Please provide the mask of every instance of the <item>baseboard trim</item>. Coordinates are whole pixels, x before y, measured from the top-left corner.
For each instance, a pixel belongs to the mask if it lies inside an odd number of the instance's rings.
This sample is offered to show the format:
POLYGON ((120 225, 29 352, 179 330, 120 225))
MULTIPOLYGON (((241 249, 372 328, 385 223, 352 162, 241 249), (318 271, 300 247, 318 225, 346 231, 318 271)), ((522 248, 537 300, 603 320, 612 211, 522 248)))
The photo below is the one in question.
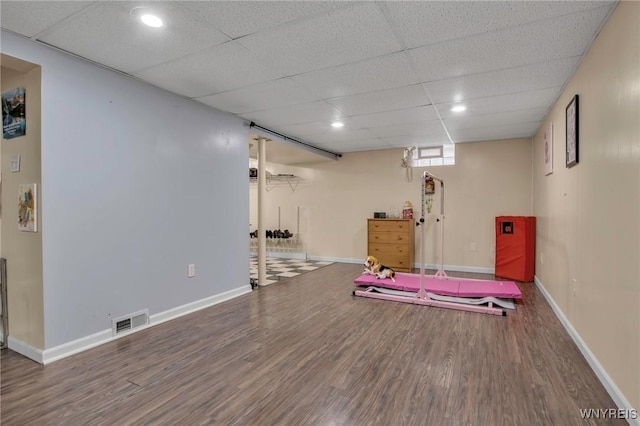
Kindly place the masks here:
POLYGON ((152 326, 181 317, 200 310, 229 300, 234 298, 251 292, 251 285, 247 285, 234 289, 194 302, 187 304, 156 314, 150 315, 150 325, 152 326))
MULTIPOLYGON (((266 254, 267 257, 281 258, 290 259, 296 259, 307 260, 307 254, 302 252, 283 252, 271 251, 267 251, 266 254)), ((253 250, 250 254, 252 256, 256 256, 259 254, 253 250)))
MULTIPOLYGON (((566 330, 584 357, 619 409, 632 410, 634 408, 619 389, 576 330, 575 329, 537 276, 534 276, 534 282, 543 295, 566 330)), ((640 418, 626 420, 630 425, 635 426, 640 426, 640 418)))
POLYGON ((7 347, 12 350, 16 352, 41 364, 43 364, 43 351, 32 346, 24 342, 9 335, 7 339, 7 347))
MULTIPOLYGON (((444 265, 445 271, 464 272, 469 272, 487 274, 494 274, 495 270, 493 267, 476 267, 470 266, 448 265, 444 265)), ((313 256, 309 256, 309 260, 320 261, 329 261, 338 263, 359 264, 363 264, 365 260, 364 258, 360 259, 335 257, 313 256)), ((438 270, 440 265, 430 264, 425 264, 425 269, 438 270)), ((419 269, 421 264, 415 263, 413 268, 419 269)))
POLYGON ((335 257, 315 256, 309 256, 310 261, 311 260, 317 261, 334 262, 338 263, 359 264, 364 264, 365 258, 360 259, 346 258, 335 257))
MULTIPOLYGON (((489 274, 494 274, 495 269, 491 267, 476 267, 452 265, 444 265, 445 271, 466 272, 489 274)), ((357 264, 364 264, 365 258, 359 259, 334 257, 314 256, 310 256, 309 259, 316 261, 328 261, 340 263, 357 264)), ((437 270, 440 265, 430 264, 425 264, 425 269, 437 270)), ((414 267, 419 270, 420 264, 419 263, 415 263, 414 267)))
POLYGON ((44 350, 42 363, 46 365, 60 359, 65 358, 90 349, 116 339, 117 338, 112 336, 112 329, 110 328, 93 334, 44 350))
MULTIPOLYGON (((494 274, 496 268, 490 267, 479 267, 471 266, 449 265, 443 265, 445 271, 462 272, 467 272, 487 274, 494 274)), ((425 269, 436 270, 440 269, 440 265, 432 264, 425 264, 425 269)), ((419 270, 421 264, 417 263, 413 266, 419 270)))
POLYGON ((65 358, 126 336, 197 311, 251 292, 250 284, 209 297, 155 314, 150 316, 150 321, 149 325, 136 328, 130 332, 115 336, 112 335, 112 329, 110 328, 42 351, 9 336, 8 342, 9 348, 33 360, 42 364, 47 364, 65 358))

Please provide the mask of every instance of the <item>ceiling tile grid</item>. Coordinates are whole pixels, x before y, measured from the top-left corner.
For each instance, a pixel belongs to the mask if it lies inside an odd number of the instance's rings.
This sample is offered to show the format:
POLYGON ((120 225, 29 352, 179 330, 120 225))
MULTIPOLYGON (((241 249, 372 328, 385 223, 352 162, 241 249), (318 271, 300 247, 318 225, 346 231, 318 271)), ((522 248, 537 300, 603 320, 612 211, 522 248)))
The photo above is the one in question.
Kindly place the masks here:
POLYGON ((470 129, 452 129, 450 132, 453 138, 459 142, 469 142, 493 140, 513 139, 529 137, 539 128, 542 122, 526 122, 524 123, 514 123, 502 126, 476 128, 470 129))
POLYGON ((9 30, 23 35, 27 37, 32 37, 59 24, 66 19, 74 15, 93 3, 89 1, 75 1, 71 2, 67 1, 33 2, 9 2, 3 1, 0 5, 0 12, 2 27, 9 30))
POLYGON ((350 116, 349 119, 354 125, 370 128, 408 124, 406 123, 420 123, 424 121, 438 120, 438 115, 435 109, 432 105, 420 106, 366 114, 350 116))
POLYGON ((269 123, 270 126, 276 126, 324 121, 330 123, 335 120, 339 119, 344 116, 340 111, 322 100, 314 102, 254 112, 240 114, 240 116, 252 121, 259 123, 269 123))
POLYGON ((183 1, 179 4, 188 10, 233 39, 259 32, 268 29, 293 21, 306 18, 327 11, 352 5, 352 2, 331 1, 329 2, 315 1, 189 1, 183 1))
MULTIPOLYGON (((470 116, 497 113, 506 113, 519 110, 535 108, 546 108, 554 103, 560 91, 560 87, 552 87, 550 88, 531 91, 519 92, 502 95, 471 99, 464 102, 466 109, 464 116, 470 116)), ((460 102, 449 102, 435 105, 440 115, 444 119, 454 117, 459 117, 460 113, 452 112, 451 108, 460 102)))
POLYGON ((291 76, 296 74, 331 67, 402 50, 377 4, 372 1, 350 7, 334 10, 326 14, 316 16, 311 19, 287 24, 239 39, 240 43, 271 66, 284 72, 291 76))
POLYGON ((441 103, 472 99, 521 92, 531 91, 563 86, 566 81, 573 73, 579 61, 579 57, 573 57, 559 60, 540 63, 519 67, 494 71, 427 83, 427 87, 433 103, 441 103))
POLYGON ((399 1, 363 2, 339 1, 165 1, 159 2, 81 1, 2 1, 0 5, 2 28, 61 49, 210 106, 231 113, 310 144, 342 153, 346 152, 488 140, 509 139, 532 136, 617 3, 613 1, 399 1), (167 23, 161 30, 145 28, 132 17, 131 9, 143 5, 157 12, 167 23), (451 112, 452 107, 463 103, 467 108, 463 113, 451 112), (333 120, 341 120, 346 125, 339 129, 329 127, 333 120))
POLYGON ((284 73, 278 73, 256 59, 244 48, 235 42, 230 42, 212 47, 212 48, 134 73, 133 75, 167 90, 193 98, 198 98, 230 90, 236 89, 285 77, 284 73))
POLYGON ((347 116, 358 115, 380 112, 427 105, 431 103, 422 86, 418 84, 404 87, 373 92, 362 94, 330 99, 327 102, 335 107, 347 116))
POLYGON ((296 75, 291 78, 324 99, 347 96, 411 85, 419 83, 405 52, 398 52, 362 61, 296 75))
POLYGON ((481 129, 487 127, 507 126, 511 123, 517 123, 540 122, 544 117, 547 111, 547 107, 537 108, 513 111, 489 114, 468 115, 445 119, 444 122, 448 130, 452 132, 456 130, 467 129, 481 129))
POLYGON ((299 84, 289 78, 282 78, 258 84, 205 97, 195 98, 199 101, 215 108, 237 114, 245 113, 276 108, 292 105, 311 102, 321 100, 299 84))
POLYGON ((611 6, 613 2, 600 2, 580 1, 570 2, 548 1, 530 1, 526 2, 508 1, 494 1, 488 2, 478 1, 458 2, 436 1, 423 1, 404 2, 384 2, 394 24, 408 48, 412 48, 448 40, 457 39, 521 25, 532 22, 575 13, 603 6, 611 6))
POLYGON ((543 21, 538 21, 524 25, 465 38, 430 45, 408 51, 417 65, 418 75, 421 82, 435 81, 460 76, 516 67, 582 55, 588 46, 587 41, 595 35, 593 31, 606 15, 607 8, 599 8, 573 15, 567 15, 543 21))
POLYGON ((131 13, 133 2, 98 2, 96 7, 87 8, 51 32, 40 38, 43 42, 60 47, 77 55, 128 73, 186 55, 229 40, 226 36, 214 28, 206 24, 172 2, 158 2, 153 5, 160 16, 168 21, 167 28, 162 31, 150 31, 139 24, 131 13))

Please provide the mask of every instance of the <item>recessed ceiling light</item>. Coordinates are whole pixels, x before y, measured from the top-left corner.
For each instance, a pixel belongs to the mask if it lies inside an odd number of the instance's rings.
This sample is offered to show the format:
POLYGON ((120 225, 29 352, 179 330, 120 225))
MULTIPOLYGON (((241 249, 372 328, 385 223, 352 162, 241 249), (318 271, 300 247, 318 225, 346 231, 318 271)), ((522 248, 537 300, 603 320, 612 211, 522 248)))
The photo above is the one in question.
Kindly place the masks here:
POLYGON ((462 105, 457 105, 451 108, 452 113, 453 112, 461 112, 466 110, 467 109, 466 106, 462 105))
POLYGON ((331 126, 335 128, 340 128, 344 126, 344 123, 336 121, 336 122, 331 123, 331 126))
POLYGON ((148 14, 145 14, 141 15, 140 20, 144 24, 153 28, 159 28, 163 26, 164 25, 162 19, 155 15, 146 13, 148 14))
POLYGON ((164 26, 164 22, 160 17, 153 13, 151 9, 144 7, 136 7, 131 10, 131 15, 144 24, 150 27, 155 28, 160 28, 164 26))

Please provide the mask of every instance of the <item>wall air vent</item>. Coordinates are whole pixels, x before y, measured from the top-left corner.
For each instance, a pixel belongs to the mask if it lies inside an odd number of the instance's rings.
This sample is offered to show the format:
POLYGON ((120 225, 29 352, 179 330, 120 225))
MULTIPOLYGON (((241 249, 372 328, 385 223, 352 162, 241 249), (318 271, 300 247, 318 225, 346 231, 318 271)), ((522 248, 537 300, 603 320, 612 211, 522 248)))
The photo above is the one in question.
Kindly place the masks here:
POLYGON ((135 329, 148 324, 149 322, 149 318, 148 309, 142 311, 131 314, 112 320, 112 335, 114 336, 122 334, 127 333, 135 329))

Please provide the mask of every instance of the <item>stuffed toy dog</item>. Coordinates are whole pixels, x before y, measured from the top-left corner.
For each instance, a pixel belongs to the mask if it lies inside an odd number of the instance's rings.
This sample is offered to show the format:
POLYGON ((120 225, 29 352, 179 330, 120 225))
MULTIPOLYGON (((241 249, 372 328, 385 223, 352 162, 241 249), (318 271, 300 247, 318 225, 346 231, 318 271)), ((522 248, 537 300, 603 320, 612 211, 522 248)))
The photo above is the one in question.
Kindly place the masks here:
POLYGON ((368 256, 364 263, 365 269, 363 273, 366 274, 375 275, 378 279, 389 278, 394 282, 395 271, 387 266, 382 265, 376 257, 372 256, 368 256))

